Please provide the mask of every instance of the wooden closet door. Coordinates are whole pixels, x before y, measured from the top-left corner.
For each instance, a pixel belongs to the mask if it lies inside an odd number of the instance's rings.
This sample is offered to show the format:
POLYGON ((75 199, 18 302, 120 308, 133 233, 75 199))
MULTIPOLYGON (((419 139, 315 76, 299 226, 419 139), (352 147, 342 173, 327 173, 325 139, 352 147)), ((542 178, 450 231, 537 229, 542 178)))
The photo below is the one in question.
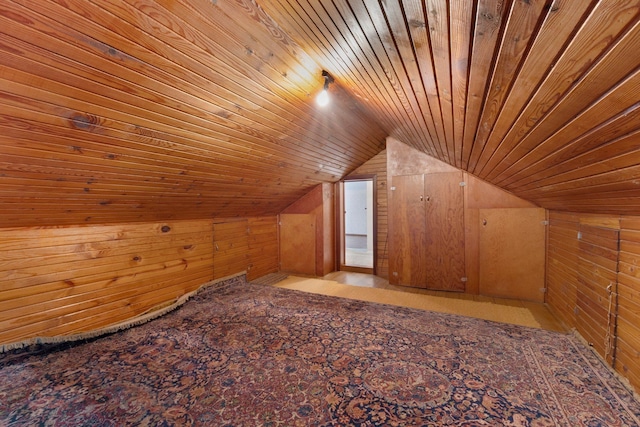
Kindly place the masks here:
POLYGON ((480 275, 479 286, 481 295, 519 299, 540 302, 544 302, 545 242, 545 210, 541 208, 524 208, 510 209, 480 209, 479 214, 479 255, 480 275))
POLYGON ((427 283, 427 275, 425 259, 427 258, 425 229, 426 225, 426 214, 424 198, 424 175, 393 176, 389 195, 390 199, 389 206, 389 280, 390 284, 425 288, 427 283))
POLYGON ((315 214, 280 214, 280 261, 281 265, 280 269, 287 272, 315 276, 316 274, 316 218, 315 214))
POLYGON ((463 279, 465 275, 464 206, 464 189, 460 184, 463 180, 462 172, 453 172, 426 174, 424 180, 424 195, 426 210, 426 234, 425 241, 426 283, 428 289, 465 292, 465 283, 463 279))

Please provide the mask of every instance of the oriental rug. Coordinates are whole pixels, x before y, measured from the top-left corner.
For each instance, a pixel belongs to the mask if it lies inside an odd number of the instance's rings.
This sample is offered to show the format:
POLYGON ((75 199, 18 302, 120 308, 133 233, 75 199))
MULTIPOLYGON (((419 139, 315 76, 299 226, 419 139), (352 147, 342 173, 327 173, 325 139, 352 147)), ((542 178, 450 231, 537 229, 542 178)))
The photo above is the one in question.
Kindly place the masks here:
POLYGON ((250 284, 241 277, 202 291, 177 310, 143 325, 94 340, 41 351, 0 355, 0 425, 100 426, 155 425, 246 426, 639 426, 640 405, 633 395, 590 350, 572 335, 470 318, 250 284))

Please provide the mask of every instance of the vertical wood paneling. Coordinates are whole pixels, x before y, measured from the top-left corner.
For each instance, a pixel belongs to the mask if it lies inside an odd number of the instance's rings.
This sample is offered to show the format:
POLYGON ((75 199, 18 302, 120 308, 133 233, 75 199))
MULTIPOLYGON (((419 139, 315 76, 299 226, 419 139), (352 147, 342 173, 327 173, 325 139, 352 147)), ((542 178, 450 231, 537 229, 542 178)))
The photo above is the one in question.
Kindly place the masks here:
POLYGON ((477 134, 473 146, 468 166, 468 170, 476 175, 481 173, 483 166, 487 163, 486 159, 492 156, 497 147, 492 145, 489 136, 494 128, 496 119, 502 110, 506 99, 513 85, 522 61, 530 48, 530 42, 534 37, 545 1, 512 1, 507 20, 508 24, 504 30, 499 45, 494 55, 496 55, 494 68, 487 94, 485 98, 477 134))
POLYGON ((463 144, 465 129, 466 103, 468 95, 468 75, 470 66, 474 12, 476 5, 472 2, 464 0, 455 0, 450 3, 450 14, 451 18, 450 31, 452 87, 453 126, 453 145, 452 154, 453 160, 452 165, 463 169, 463 144))
POLYGON ((499 115, 490 134, 491 139, 498 140, 504 137, 528 101, 532 93, 548 73, 553 62, 562 51, 567 40, 575 30, 576 26, 583 20, 585 12, 593 6, 593 2, 576 2, 565 8, 562 3, 556 2, 543 21, 529 52, 523 60, 522 66, 514 79, 514 83, 505 100, 504 107, 499 111, 499 115))
MULTIPOLYGON (((485 166, 485 173, 479 175, 491 179, 556 131, 560 129, 586 107, 598 101, 600 97, 613 88, 626 76, 632 75, 637 66, 637 61, 629 58, 618 58, 616 66, 609 63, 617 55, 611 55, 620 37, 635 26, 637 22, 640 6, 636 1, 610 3, 605 1, 600 3, 591 13, 554 65, 551 72, 516 122, 515 122, 502 142, 511 151, 505 156, 497 154, 485 166)), ((629 54, 628 49, 623 49, 624 53, 629 54)), ((587 124, 593 126, 594 122, 587 124)))
POLYGON ((635 0, 613 1, 545 0, 479 0, 464 2, 446 0, 381 2, 367 0, 283 2, 276 0, 257 0, 277 22, 285 22, 288 32, 327 68, 339 70, 339 77, 349 84, 349 89, 385 125, 389 135, 439 160, 458 167, 545 208, 586 212, 637 213, 640 202, 624 203, 625 196, 637 199, 640 193, 633 181, 637 175, 637 145, 632 141, 640 126, 637 103, 638 83, 637 56, 640 26, 640 4, 635 0), (610 191, 628 192, 612 200, 610 191))
POLYGON ((465 117, 465 128, 462 149, 462 168, 468 170, 471 155, 480 123, 480 117, 483 110, 483 104, 488 89, 487 76, 491 75, 494 65, 494 52, 498 43, 502 27, 509 9, 510 1, 503 1, 483 0, 476 3, 476 14, 474 24, 474 32, 472 40, 470 68, 469 72, 468 95, 466 100, 465 117))
MULTIPOLYGON (((454 164, 454 153, 450 148, 453 144, 453 99, 452 91, 450 27, 448 4, 435 0, 427 0, 425 7, 427 19, 425 25, 428 29, 434 73, 437 82, 438 94, 442 124, 444 131, 444 135, 438 137, 443 155, 439 158, 450 164, 454 164)), ((431 121, 437 121, 437 110, 431 113, 431 121)))
MULTIPOLYGON (((394 3, 381 3, 389 25, 396 29, 394 39, 381 39, 384 49, 392 53, 391 62, 392 67, 403 65, 408 72, 407 74, 428 76, 434 73, 433 65, 429 53, 421 56, 419 61, 402 62, 402 57, 413 56, 414 44, 411 37, 426 39, 426 32, 427 26, 423 8, 418 4, 408 9, 409 19, 408 25, 403 14, 394 3)), ((404 81, 405 73, 398 68, 395 72, 397 76, 398 83, 405 88, 405 98, 410 109, 407 113, 414 115, 425 133, 422 137, 424 141, 429 143, 431 149, 437 150, 442 155, 446 153, 444 145, 445 137, 443 132, 440 108, 438 104, 437 94, 432 91, 427 92, 422 80, 404 81), (422 120, 425 115, 431 116, 431 120, 422 120), (422 94, 427 95, 415 97, 414 94, 422 94)), ((374 17, 374 24, 379 28, 384 28, 387 24, 382 18, 382 14, 378 13, 373 2, 369 2, 368 7, 374 17)), ((436 87, 426 77, 428 87, 436 87)), ((417 45, 421 44, 418 40, 417 45)))

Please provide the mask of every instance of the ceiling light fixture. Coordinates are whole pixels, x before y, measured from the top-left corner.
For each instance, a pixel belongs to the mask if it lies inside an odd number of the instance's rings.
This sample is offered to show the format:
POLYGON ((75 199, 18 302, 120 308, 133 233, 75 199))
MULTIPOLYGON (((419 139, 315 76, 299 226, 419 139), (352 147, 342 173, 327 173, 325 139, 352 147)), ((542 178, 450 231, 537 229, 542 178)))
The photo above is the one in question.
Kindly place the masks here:
POLYGON ((322 107, 328 105, 329 101, 329 97, 328 92, 329 84, 334 82, 333 78, 327 71, 323 70, 322 72, 322 76, 324 79, 324 84, 323 89, 317 97, 316 100, 317 104, 322 107))

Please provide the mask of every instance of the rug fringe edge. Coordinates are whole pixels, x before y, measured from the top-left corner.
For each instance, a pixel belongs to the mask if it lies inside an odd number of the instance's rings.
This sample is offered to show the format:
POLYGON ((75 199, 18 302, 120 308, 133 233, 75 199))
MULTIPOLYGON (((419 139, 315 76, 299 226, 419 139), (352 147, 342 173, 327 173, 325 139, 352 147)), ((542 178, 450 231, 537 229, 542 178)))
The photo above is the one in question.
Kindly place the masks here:
POLYGON ((118 323, 94 330, 70 335, 52 336, 39 336, 20 341, 0 345, 0 354, 34 345, 51 344, 60 344, 94 338, 128 329, 145 323, 167 314, 183 305, 190 299, 205 289, 234 278, 242 276, 246 276, 246 271, 234 274, 212 280, 203 284, 193 291, 176 298, 173 303, 158 309, 152 308, 146 312, 133 318, 118 323))

